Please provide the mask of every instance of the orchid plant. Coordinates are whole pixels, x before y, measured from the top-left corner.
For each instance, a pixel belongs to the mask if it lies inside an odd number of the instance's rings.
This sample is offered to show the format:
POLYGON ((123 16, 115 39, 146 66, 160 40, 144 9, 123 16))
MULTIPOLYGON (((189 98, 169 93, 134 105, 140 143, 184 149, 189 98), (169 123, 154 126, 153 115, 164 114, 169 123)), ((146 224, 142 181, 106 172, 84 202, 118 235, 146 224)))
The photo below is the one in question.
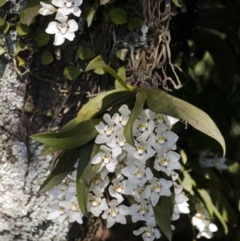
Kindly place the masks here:
MULTIPOLYGON (((57 219, 61 222, 67 219, 71 222, 83 223, 83 216, 88 217, 89 213, 106 221, 106 227, 110 228, 116 223, 127 224, 126 216, 130 216, 133 223, 144 221, 143 227, 133 231, 133 235, 141 235, 144 241, 159 239, 163 234, 171 241, 172 232, 175 228, 171 222, 179 219, 181 214, 188 214, 192 211, 192 223, 199 231, 197 238, 203 237, 212 238, 214 233, 218 228, 212 221, 216 216, 227 233, 227 222, 210 200, 210 191, 202 188, 207 186, 205 178, 202 185, 198 185, 184 162, 184 156, 177 147, 178 136, 173 128, 176 123, 183 123, 192 127, 216 140, 221 146, 225 155, 225 141, 218 128, 211 118, 204 112, 198 108, 159 89, 132 86, 126 83, 126 76, 117 72, 104 62, 101 56, 98 56, 88 64, 86 71, 109 73, 115 80, 115 89, 106 92, 98 95, 83 106, 78 113, 77 117, 68 123, 58 132, 54 133, 50 132, 32 135, 32 139, 44 144, 42 154, 60 153, 55 166, 39 190, 40 194, 45 192, 52 198, 52 204, 49 208, 48 220, 57 219), (194 203, 200 203, 193 212, 189 200, 194 203), (196 200, 196 196, 201 198, 196 200)), ((73 41, 78 30, 77 18, 81 16, 81 8, 82 0, 52 0, 51 4, 40 2, 39 14, 44 16, 56 14, 55 21, 49 22, 45 32, 54 35, 53 45, 62 45, 66 40, 73 41)), ((229 167, 225 163, 226 159, 217 155, 208 155, 202 154, 199 158, 200 167, 214 167, 219 171, 225 170, 229 167)), ((140 45, 146 46, 149 27, 142 24, 141 29, 140 45)), ((152 69, 144 69, 145 72, 151 73, 152 69)))
MULTIPOLYGON (((126 215, 130 215, 133 222, 144 221, 146 225, 132 232, 136 235, 142 235, 143 241, 158 239, 162 232, 170 241, 174 227, 171 222, 179 219, 181 213, 185 214, 190 212, 188 201, 190 196, 183 191, 184 185, 179 184, 179 172, 184 169, 180 162, 180 156, 177 150, 178 135, 173 131, 173 126, 180 120, 184 120, 199 130, 218 140, 225 151, 224 140, 214 123, 207 114, 195 107, 161 90, 134 87, 126 84, 124 80, 112 69, 99 56, 88 64, 87 71, 99 67, 103 68, 116 78, 116 89, 99 95, 87 103, 79 112, 77 117, 66 125, 60 132, 37 134, 31 137, 45 145, 44 152, 46 154, 65 149, 60 156, 56 165, 52 172, 41 187, 40 192, 47 192, 54 202, 49 208, 49 219, 57 218, 61 221, 65 220, 83 222, 83 216, 88 217, 88 213, 105 220, 108 228, 112 227, 115 223, 127 224, 126 215), (175 111, 184 106, 185 112, 175 111), (127 205, 129 197, 135 202, 127 205), (123 103, 128 99, 128 105, 123 103), (62 180, 65 182, 58 187, 62 180), (161 215, 162 211, 166 215, 161 215)), ((212 237, 214 223, 200 230, 198 237, 205 236, 212 237), (206 231, 207 227, 211 228, 206 231)), ((194 220, 193 225, 199 227, 194 220)))

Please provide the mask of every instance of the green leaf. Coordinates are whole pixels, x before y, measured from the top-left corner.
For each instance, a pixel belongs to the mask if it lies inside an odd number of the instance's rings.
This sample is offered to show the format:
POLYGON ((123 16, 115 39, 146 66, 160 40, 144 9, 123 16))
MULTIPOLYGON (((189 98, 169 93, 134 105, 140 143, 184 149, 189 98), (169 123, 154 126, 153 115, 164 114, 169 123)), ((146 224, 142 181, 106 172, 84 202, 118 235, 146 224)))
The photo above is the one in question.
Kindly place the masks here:
POLYGON ((11 26, 11 24, 7 21, 6 21, 4 26, 3 27, 3 34, 7 34, 11 26))
POLYGON ((173 194, 171 197, 161 196, 160 199, 158 203, 153 209, 156 221, 161 230, 170 241, 172 238, 171 218, 173 211, 174 203, 174 199, 173 194))
POLYGON ((50 64, 53 60, 53 56, 51 52, 47 51, 43 51, 41 58, 41 62, 43 65, 47 65, 50 64))
MULTIPOLYGON (((32 20, 40 13, 38 12, 41 7, 40 2, 39 0, 30 0, 32 1, 28 1, 28 3, 25 9, 24 11, 23 9, 23 21, 21 22, 25 22, 28 26, 32 23, 32 20)), ((44 1, 42 2, 49 3, 50 3, 50 1, 44 1)))
MULTIPOLYGON (((117 79, 122 86, 127 90, 131 91, 131 89, 124 81, 110 66, 106 65, 101 56, 97 56, 96 58, 91 61, 88 65, 86 69, 86 71, 92 70, 98 68, 99 68, 99 67, 104 69, 116 79, 117 79)), ((133 91, 133 88, 132 89, 133 91)))
POLYGON ((126 140, 126 143, 131 144, 129 145, 135 146, 134 143, 133 139, 133 135, 132 131, 134 122, 141 113, 147 97, 147 94, 145 90, 141 89, 140 90, 136 96, 136 101, 134 106, 129 117, 129 119, 124 129, 124 136, 126 140))
POLYGON ((23 36, 24 36, 30 33, 30 30, 28 26, 20 23, 21 22, 18 22, 16 28, 18 35, 23 36))
POLYGON ((211 216, 214 214, 215 214, 217 218, 218 218, 222 225, 224 229, 225 234, 229 233, 228 232, 228 228, 223 218, 218 210, 214 205, 212 202, 211 198, 206 190, 202 189, 198 189, 197 187, 197 191, 202 199, 208 211, 211 216))
POLYGON ((30 136, 33 139, 37 141, 46 145, 63 149, 72 149, 83 145, 90 141, 97 136, 98 133, 95 129, 95 125, 99 123, 101 121, 98 119, 91 120, 93 119, 85 121, 84 121, 65 131, 56 132, 56 133, 49 132, 37 134, 30 136))
POLYGON ((36 42, 38 47, 42 47, 47 45, 50 39, 50 37, 45 31, 41 30, 37 30, 36 35, 36 42))
POLYGON ((148 95, 147 100, 147 104, 149 108, 153 111, 157 113, 165 114, 173 117, 181 119, 187 122, 195 128, 218 141, 222 147, 223 151, 223 155, 225 155, 226 148, 224 139, 215 123, 212 120, 207 114, 198 108, 182 100, 167 94, 165 91, 153 89, 146 89, 148 95))
POLYGON ((111 21, 117 25, 122 25, 128 22, 128 16, 125 10, 121 8, 117 8, 110 11, 110 17, 111 21))
POLYGON ((77 67, 73 66, 69 66, 65 68, 63 73, 66 78, 70 80, 75 80, 81 73, 81 69, 77 67))
POLYGON ((4 52, 5 54, 5 49, 1 46, 0 47, 0 54, 1 56, 4 52))
POLYGON ((25 43, 21 41, 19 42, 17 42, 15 46, 15 55, 19 55, 17 54, 19 53, 27 49, 28 49, 28 45, 25 43))
POLYGON ((109 108, 114 106, 128 99, 134 98, 135 94, 135 93, 123 90, 112 90, 105 93, 101 94, 100 94, 83 106, 79 112, 78 113, 76 120, 78 122, 85 120, 87 120, 95 116, 109 108))
POLYGON ((90 27, 94 18, 96 12, 99 6, 99 1, 97 0, 95 0, 93 5, 91 8, 87 2, 85 5, 88 10, 87 16, 86 18, 88 27, 90 27))
POLYGON ((104 5, 110 2, 110 0, 100 0, 100 5, 104 5))
POLYGON ((125 60, 128 52, 128 49, 121 49, 116 51, 116 56, 123 61, 125 60))
POLYGON ((182 7, 183 3, 183 1, 181 0, 172 0, 174 4, 178 7, 182 7))
MULTIPOLYGON (((118 69, 118 73, 117 73, 124 82, 126 82, 126 71, 124 66, 123 66, 118 69)), ((116 80, 115 81, 115 89, 124 89, 122 85, 116 80)))
POLYGON ((5 0, 0 0, 0 7, 4 6, 5 5, 7 1, 5 0))
POLYGON ((94 69, 94 73, 98 74, 99 75, 104 75, 106 73, 104 69, 99 67, 99 68, 94 69))
POLYGON ((137 17, 133 17, 128 23, 127 27, 130 31, 134 31, 135 28, 139 28, 143 26, 143 20, 137 17))
POLYGON ((89 186, 85 183, 84 177, 84 173, 86 168, 88 165, 92 165, 91 162, 91 154, 93 150, 94 142, 90 142, 82 146, 82 150, 79 157, 79 161, 78 165, 77 174, 76 186, 77 190, 77 196, 80 209, 86 217, 87 211, 87 202, 89 190, 89 186))
POLYGON ((52 147, 53 146, 44 145, 41 151, 41 155, 43 156, 51 154, 61 150, 60 148, 52 147))
POLYGON ((7 14, 6 16, 5 10, 4 12, 1 8, 0 11, 0 27, 3 27, 5 25, 6 21, 5 21, 7 14))
POLYGON ((82 60, 84 60, 92 58, 96 56, 95 52, 88 47, 80 47, 78 51, 78 57, 82 60))
POLYGON ((74 165, 79 157, 81 150, 81 148, 75 148, 77 149, 67 150, 66 150, 62 153, 61 154, 56 165, 53 170, 49 175, 45 181, 44 181, 39 190, 39 193, 43 193, 51 189, 61 183, 64 178, 72 171, 74 165))

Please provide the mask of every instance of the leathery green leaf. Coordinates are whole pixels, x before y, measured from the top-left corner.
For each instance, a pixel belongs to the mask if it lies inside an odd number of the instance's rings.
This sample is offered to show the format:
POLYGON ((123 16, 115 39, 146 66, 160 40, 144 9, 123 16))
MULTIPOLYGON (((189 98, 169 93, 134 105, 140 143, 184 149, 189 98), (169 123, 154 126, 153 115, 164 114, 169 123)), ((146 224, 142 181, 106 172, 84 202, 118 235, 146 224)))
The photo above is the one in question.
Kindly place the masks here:
POLYGON ((163 196, 161 196, 159 201, 158 203, 153 209, 156 221, 162 232, 164 233, 168 240, 171 240, 172 238, 171 218, 173 212, 174 204, 174 197, 173 195, 169 197, 163 196))
POLYGON ((40 188, 38 192, 41 193, 43 193, 51 189, 60 183, 61 183, 64 178, 72 171, 73 167, 77 160, 81 151, 81 148, 77 148, 70 150, 66 150, 63 152, 61 154, 58 159, 58 161, 52 172, 51 172, 47 178, 43 183, 40 188))
POLYGON ((196 107, 182 100, 167 94, 165 91, 154 89, 146 89, 148 95, 147 100, 148 107, 153 111, 159 113, 165 114, 173 117, 181 119, 187 122, 191 125, 198 130, 211 137, 218 141, 222 147, 223 151, 223 155, 225 155, 226 148, 224 139, 218 128, 211 118, 203 111, 196 107))
POLYGON ((129 119, 124 129, 124 136, 126 140, 127 143, 133 146, 134 146, 133 135, 132 131, 133 125, 138 116, 140 115, 143 109, 143 107, 147 97, 147 94, 145 90, 141 89, 140 89, 138 93, 136 95, 136 101, 131 113, 129 117, 129 119))
POLYGON ((43 156, 48 155, 61 150, 61 149, 54 147, 46 145, 44 145, 41 151, 41 155, 43 156))
POLYGON ((124 90, 112 90, 105 93, 101 94, 100 94, 83 106, 78 113, 76 120, 78 122, 85 120, 87 120, 95 116, 103 111, 118 104, 122 100, 127 100, 133 98, 135 95, 135 93, 124 90))
POLYGON ((93 119, 85 121, 79 123, 72 128, 69 129, 65 131, 55 132, 53 133, 49 132, 32 135, 31 138, 37 141, 46 145, 63 149, 72 149, 83 145, 90 141, 97 136, 98 133, 95 129, 95 125, 99 123, 101 121, 98 119, 93 119))
POLYGON ((87 207, 88 191, 88 187, 85 183, 83 177, 84 172, 89 163, 90 163, 91 159, 90 159, 94 144, 94 142, 92 141, 82 146, 81 150, 82 150, 79 156, 79 160, 77 172, 76 189, 77 187, 77 197, 80 209, 83 213, 85 216, 87 213, 87 207))
POLYGON ((212 216, 213 214, 218 218, 222 225, 224 229, 225 234, 229 233, 228 232, 228 228, 226 224, 226 223, 218 210, 214 205, 212 202, 211 198, 206 190, 204 189, 197 188, 197 191, 202 199, 210 215, 212 216))
MULTIPOLYGON (((90 157, 90 159, 88 163, 83 172, 83 174, 81 170, 77 175, 77 194, 78 198, 79 206, 81 210, 84 214, 87 218, 88 217, 87 206, 87 202, 89 191, 90 186, 92 178, 94 177, 99 170, 101 163, 97 165, 92 165, 90 160, 96 155, 99 150, 99 145, 95 144, 94 143, 90 157)), ((87 156, 89 156, 89 153, 90 149, 88 149, 88 153, 87 156)))
POLYGON ((86 69, 86 71, 93 70, 97 68, 103 68, 105 70, 116 79, 117 79, 122 86, 127 90, 130 91, 132 90, 124 81, 110 66, 106 65, 101 56, 98 56, 92 60, 88 65, 86 69))

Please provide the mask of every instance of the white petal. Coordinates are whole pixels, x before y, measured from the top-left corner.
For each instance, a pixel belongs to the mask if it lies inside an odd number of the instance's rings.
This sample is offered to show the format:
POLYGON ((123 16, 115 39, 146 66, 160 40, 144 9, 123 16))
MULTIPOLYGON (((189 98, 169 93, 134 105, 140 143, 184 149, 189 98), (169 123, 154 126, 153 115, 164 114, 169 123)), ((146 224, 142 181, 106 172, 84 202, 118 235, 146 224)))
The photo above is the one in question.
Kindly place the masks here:
POLYGON ((154 230, 154 234, 156 238, 157 239, 158 239, 162 236, 161 235, 158 229, 155 228, 154 230))
POLYGON ((210 223, 208 227, 211 232, 215 232, 219 229, 218 228, 215 224, 211 223, 210 223))
POLYGON ((129 207, 128 207, 124 205, 120 205, 118 208, 120 214, 123 215, 128 215, 129 213, 129 207))
POLYGON ((58 7, 60 7, 64 6, 65 2, 64 0, 52 0, 52 4, 53 4, 58 7))
POLYGON ((74 5, 79 6, 81 5, 83 1, 81 0, 74 0, 74 5))
POLYGON ((143 233, 145 229, 145 227, 142 227, 138 230, 133 231, 133 234, 137 236, 143 233))
POLYGON ((78 7, 74 5, 72 9, 71 8, 71 12, 77 17, 81 17, 80 16, 82 12, 79 7, 78 7))
POLYGON ((72 19, 68 21, 67 24, 69 28, 70 31, 73 32, 77 31, 78 30, 78 26, 77 22, 73 19, 72 19))
POLYGON ((64 36, 59 32, 58 31, 55 35, 55 39, 53 44, 57 46, 57 45, 61 45, 65 40, 64 36))
POLYGON ((120 214, 118 214, 115 219, 115 221, 122 224, 126 224, 126 220, 125 216, 124 216, 120 214))
POLYGON ((73 32, 69 31, 67 31, 66 34, 63 35, 64 37, 70 41, 71 41, 75 38, 75 34, 73 32))
POLYGON ((107 226, 105 227, 109 228, 111 227, 115 224, 115 220, 110 214, 107 219, 107 226))
POLYGON ((51 34, 57 34, 55 33, 59 32, 59 27, 58 29, 59 23, 55 21, 53 21, 49 23, 47 28, 46 31, 45 29, 46 33, 51 34))

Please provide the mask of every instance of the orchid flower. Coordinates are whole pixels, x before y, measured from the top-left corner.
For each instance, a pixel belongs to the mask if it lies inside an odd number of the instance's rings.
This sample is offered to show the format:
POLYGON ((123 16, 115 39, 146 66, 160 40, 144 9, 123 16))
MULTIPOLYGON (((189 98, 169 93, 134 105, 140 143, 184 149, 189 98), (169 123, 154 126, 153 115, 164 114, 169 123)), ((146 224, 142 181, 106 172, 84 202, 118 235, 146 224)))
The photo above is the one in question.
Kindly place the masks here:
POLYGON ((68 21, 66 20, 69 19, 61 14, 60 13, 56 19, 60 22, 54 21, 53 21, 49 23, 47 28, 46 31, 49 34, 55 34, 55 39, 53 44, 56 45, 60 45, 64 43, 65 39, 67 39, 70 41, 72 41, 75 37, 75 36, 74 32, 78 30, 78 25, 76 21, 72 19, 68 21))

